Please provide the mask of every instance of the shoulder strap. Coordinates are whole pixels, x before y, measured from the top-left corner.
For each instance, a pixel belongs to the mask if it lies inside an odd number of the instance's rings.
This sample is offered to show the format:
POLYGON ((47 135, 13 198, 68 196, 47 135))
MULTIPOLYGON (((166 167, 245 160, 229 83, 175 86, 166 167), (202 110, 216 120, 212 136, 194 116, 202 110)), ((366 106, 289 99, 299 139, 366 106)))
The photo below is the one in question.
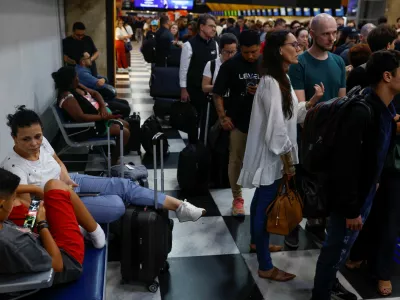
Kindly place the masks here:
POLYGON ((219 57, 219 45, 217 41, 215 41, 216 46, 217 58, 219 57))
POLYGON ((214 79, 214 75, 216 66, 216 60, 212 60, 211 63, 210 68, 211 74, 211 78, 214 79))

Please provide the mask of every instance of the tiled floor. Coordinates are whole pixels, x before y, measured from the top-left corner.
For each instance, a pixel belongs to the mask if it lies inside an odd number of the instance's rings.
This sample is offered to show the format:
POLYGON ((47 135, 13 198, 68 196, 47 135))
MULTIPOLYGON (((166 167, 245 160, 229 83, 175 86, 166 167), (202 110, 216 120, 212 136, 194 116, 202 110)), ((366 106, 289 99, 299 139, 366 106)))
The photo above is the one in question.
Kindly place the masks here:
MULTIPOLYGON (((296 279, 286 283, 278 283, 260 279, 257 275, 257 255, 249 253, 249 209, 254 190, 244 190, 246 217, 241 219, 230 217, 231 194, 229 189, 213 190, 204 195, 187 197, 180 191, 176 177, 179 152, 184 148, 187 137, 185 134, 168 128, 165 132, 169 138, 170 154, 165 160, 165 189, 167 194, 183 199, 186 198, 195 205, 203 207, 208 211, 207 216, 194 223, 179 223, 176 219, 173 235, 173 249, 169 256, 170 272, 159 277, 160 289, 156 294, 148 293, 145 287, 138 285, 120 285, 120 270, 118 262, 110 262, 108 267, 107 282, 107 300, 226 300, 266 299, 271 300, 306 300, 310 299, 313 280, 319 249, 310 236, 302 227, 300 231, 300 248, 295 252, 285 247, 283 252, 272 254, 274 265, 297 275, 296 279)), ((143 121, 152 114, 153 101, 149 95, 149 85, 150 67, 143 59, 136 46, 132 52, 132 66, 134 71, 127 74, 117 76, 117 87, 120 97, 129 100, 134 112, 140 112, 143 121)), ((369 282, 364 275, 349 274, 345 272, 346 276, 361 295, 367 299, 378 298, 374 285, 369 282)), ((90 154, 91 164, 67 164, 72 170, 88 172, 95 175, 104 169, 100 159, 90 154)), ((154 176, 152 158, 144 154, 142 157, 132 154, 125 160, 145 164, 149 170, 149 182, 152 189, 154 176)), ((283 236, 272 236, 271 243, 283 245, 283 236)), ((342 275, 338 274, 342 284, 354 291, 351 285, 342 275)), ((396 272, 395 281, 400 289, 400 272, 396 272)), ((85 160, 87 156, 80 154, 73 157, 85 160)), ((394 296, 400 296, 400 290, 395 290, 394 296)), ((173 212, 170 217, 175 217, 173 212)))

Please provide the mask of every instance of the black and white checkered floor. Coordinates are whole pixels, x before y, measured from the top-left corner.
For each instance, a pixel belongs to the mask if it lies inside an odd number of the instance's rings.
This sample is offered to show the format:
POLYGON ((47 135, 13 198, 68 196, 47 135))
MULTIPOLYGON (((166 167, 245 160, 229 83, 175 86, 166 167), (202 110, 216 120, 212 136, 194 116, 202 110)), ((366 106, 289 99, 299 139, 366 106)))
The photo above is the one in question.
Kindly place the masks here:
MULTIPOLYGON (((173 236, 173 249, 169 256, 170 272, 159 277, 160 289, 156 294, 149 293, 144 286, 120 285, 119 262, 110 262, 108 266, 107 283, 107 300, 159 300, 243 300, 247 299, 290 300, 310 300, 316 263, 320 250, 305 230, 303 223, 300 234, 300 247, 295 251, 285 248, 282 252, 272 254, 273 261, 276 266, 297 275, 295 280, 285 283, 278 283, 260 279, 257 275, 257 261, 256 254, 249 254, 249 219, 250 205, 254 190, 244 190, 246 217, 242 220, 230 216, 232 197, 229 188, 220 190, 211 190, 204 196, 188 197, 188 201, 207 210, 207 215, 195 223, 180 223, 176 221, 173 236)), ((134 112, 140 112, 143 121, 152 114, 153 101, 149 94, 149 86, 150 66, 144 60, 135 43, 131 59, 133 71, 128 74, 117 75, 117 86, 119 97, 126 99, 131 103, 134 112)), ((167 129, 166 134, 169 140, 171 154, 165 159, 165 192, 181 199, 187 198, 179 190, 176 177, 179 152, 184 148, 187 136, 175 130, 167 129)), ((379 298, 373 283, 369 282, 365 274, 350 274, 344 271, 346 278, 341 274, 337 275, 344 286, 358 295, 359 299, 370 299, 379 298)), ((89 163, 66 163, 70 171, 83 171, 89 174, 97 175, 105 169, 100 156, 89 154, 89 163)), ((131 154, 125 160, 145 164, 149 170, 150 189, 153 184, 152 158, 145 155, 140 156, 131 154)), ((398 268, 393 279, 394 289, 393 299, 400 299, 400 268, 398 268)), ((87 159, 87 154, 62 155, 63 159, 83 160, 87 159)), ((283 245, 283 237, 273 236, 271 243, 283 245)))

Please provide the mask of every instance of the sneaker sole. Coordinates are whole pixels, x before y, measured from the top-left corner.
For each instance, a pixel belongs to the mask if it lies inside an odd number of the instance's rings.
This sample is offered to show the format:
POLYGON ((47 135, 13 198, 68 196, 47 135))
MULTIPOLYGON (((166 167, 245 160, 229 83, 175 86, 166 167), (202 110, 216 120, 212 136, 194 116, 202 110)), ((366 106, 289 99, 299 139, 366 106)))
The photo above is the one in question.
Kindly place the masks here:
POLYGON ((191 222, 195 222, 197 221, 204 216, 207 212, 206 210, 203 210, 202 216, 201 214, 200 217, 194 220, 189 220, 181 221, 178 219, 180 223, 191 222))
POLYGON ((291 248, 298 248, 299 247, 299 243, 295 244, 292 244, 288 242, 285 240, 284 241, 285 245, 286 245, 291 248))

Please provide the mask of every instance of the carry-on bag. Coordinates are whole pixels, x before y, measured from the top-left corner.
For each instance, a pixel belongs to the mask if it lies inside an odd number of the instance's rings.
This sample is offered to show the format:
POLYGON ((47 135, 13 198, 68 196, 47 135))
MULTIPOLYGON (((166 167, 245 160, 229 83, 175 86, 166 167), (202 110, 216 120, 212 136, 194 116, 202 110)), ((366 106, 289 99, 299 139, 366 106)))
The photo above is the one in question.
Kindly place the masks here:
POLYGON ((169 98, 165 98, 155 97, 154 100, 153 111, 155 115, 156 116, 161 119, 163 119, 167 116, 170 116, 172 111, 173 104, 178 101, 176 100, 178 99, 169 98))
MULTIPOLYGON (((141 143, 146 153, 153 154, 153 144, 152 140, 155 134, 156 134, 163 131, 162 127, 156 116, 153 115, 148 118, 144 123, 141 128, 141 143)), ((161 152, 164 155, 168 154, 168 150, 169 146, 167 137, 164 135, 162 135, 162 139, 163 149, 161 152)), ((160 152, 160 146, 161 145, 157 145, 157 152, 160 152)))
POLYGON ((158 206, 158 188, 157 163, 157 144, 160 143, 160 155, 161 159, 160 163, 161 173, 161 192, 164 192, 164 178, 163 157, 162 153, 163 145, 162 141, 164 134, 160 132, 156 134, 153 138, 154 174, 154 196, 155 200, 154 207, 145 207, 131 206, 127 207, 126 212, 122 218, 122 238, 123 244, 121 248, 121 268, 122 282, 126 283, 134 281, 142 282, 146 284, 149 291, 154 293, 158 290, 159 284, 155 279, 162 271, 167 271, 169 267, 167 260, 168 254, 172 248, 172 236, 173 222, 168 216, 168 211, 164 210, 158 206))
POLYGON ((181 96, 181 90, 179 80, 179 67, 154 67, 151 74, 150 83, 150 97, 157 97, 164 98, 179 99, 181 96))
POLYGON ((135 112, 132 115, 125 119, 129 124, 130 128, 130 138, 128 143, 126 147, 131 151, 136 151, 140 156, 141 152, 141 134, 140 125, 141 121, 140 114, 135 112))
MULTIPOLYGON (((193 193, 207 190, 208 188, 209 171, 210 161, 210 154, 206 146, 207 142, 207 130, 203 142, 198 140, 197 143, 190 143, 180 152, 179 156, 177 174, 177 179, 181 189, 193 193)), ((208 128, 210 103, 208 103, 206 119, 205 124, 205 128, 208 128)))

